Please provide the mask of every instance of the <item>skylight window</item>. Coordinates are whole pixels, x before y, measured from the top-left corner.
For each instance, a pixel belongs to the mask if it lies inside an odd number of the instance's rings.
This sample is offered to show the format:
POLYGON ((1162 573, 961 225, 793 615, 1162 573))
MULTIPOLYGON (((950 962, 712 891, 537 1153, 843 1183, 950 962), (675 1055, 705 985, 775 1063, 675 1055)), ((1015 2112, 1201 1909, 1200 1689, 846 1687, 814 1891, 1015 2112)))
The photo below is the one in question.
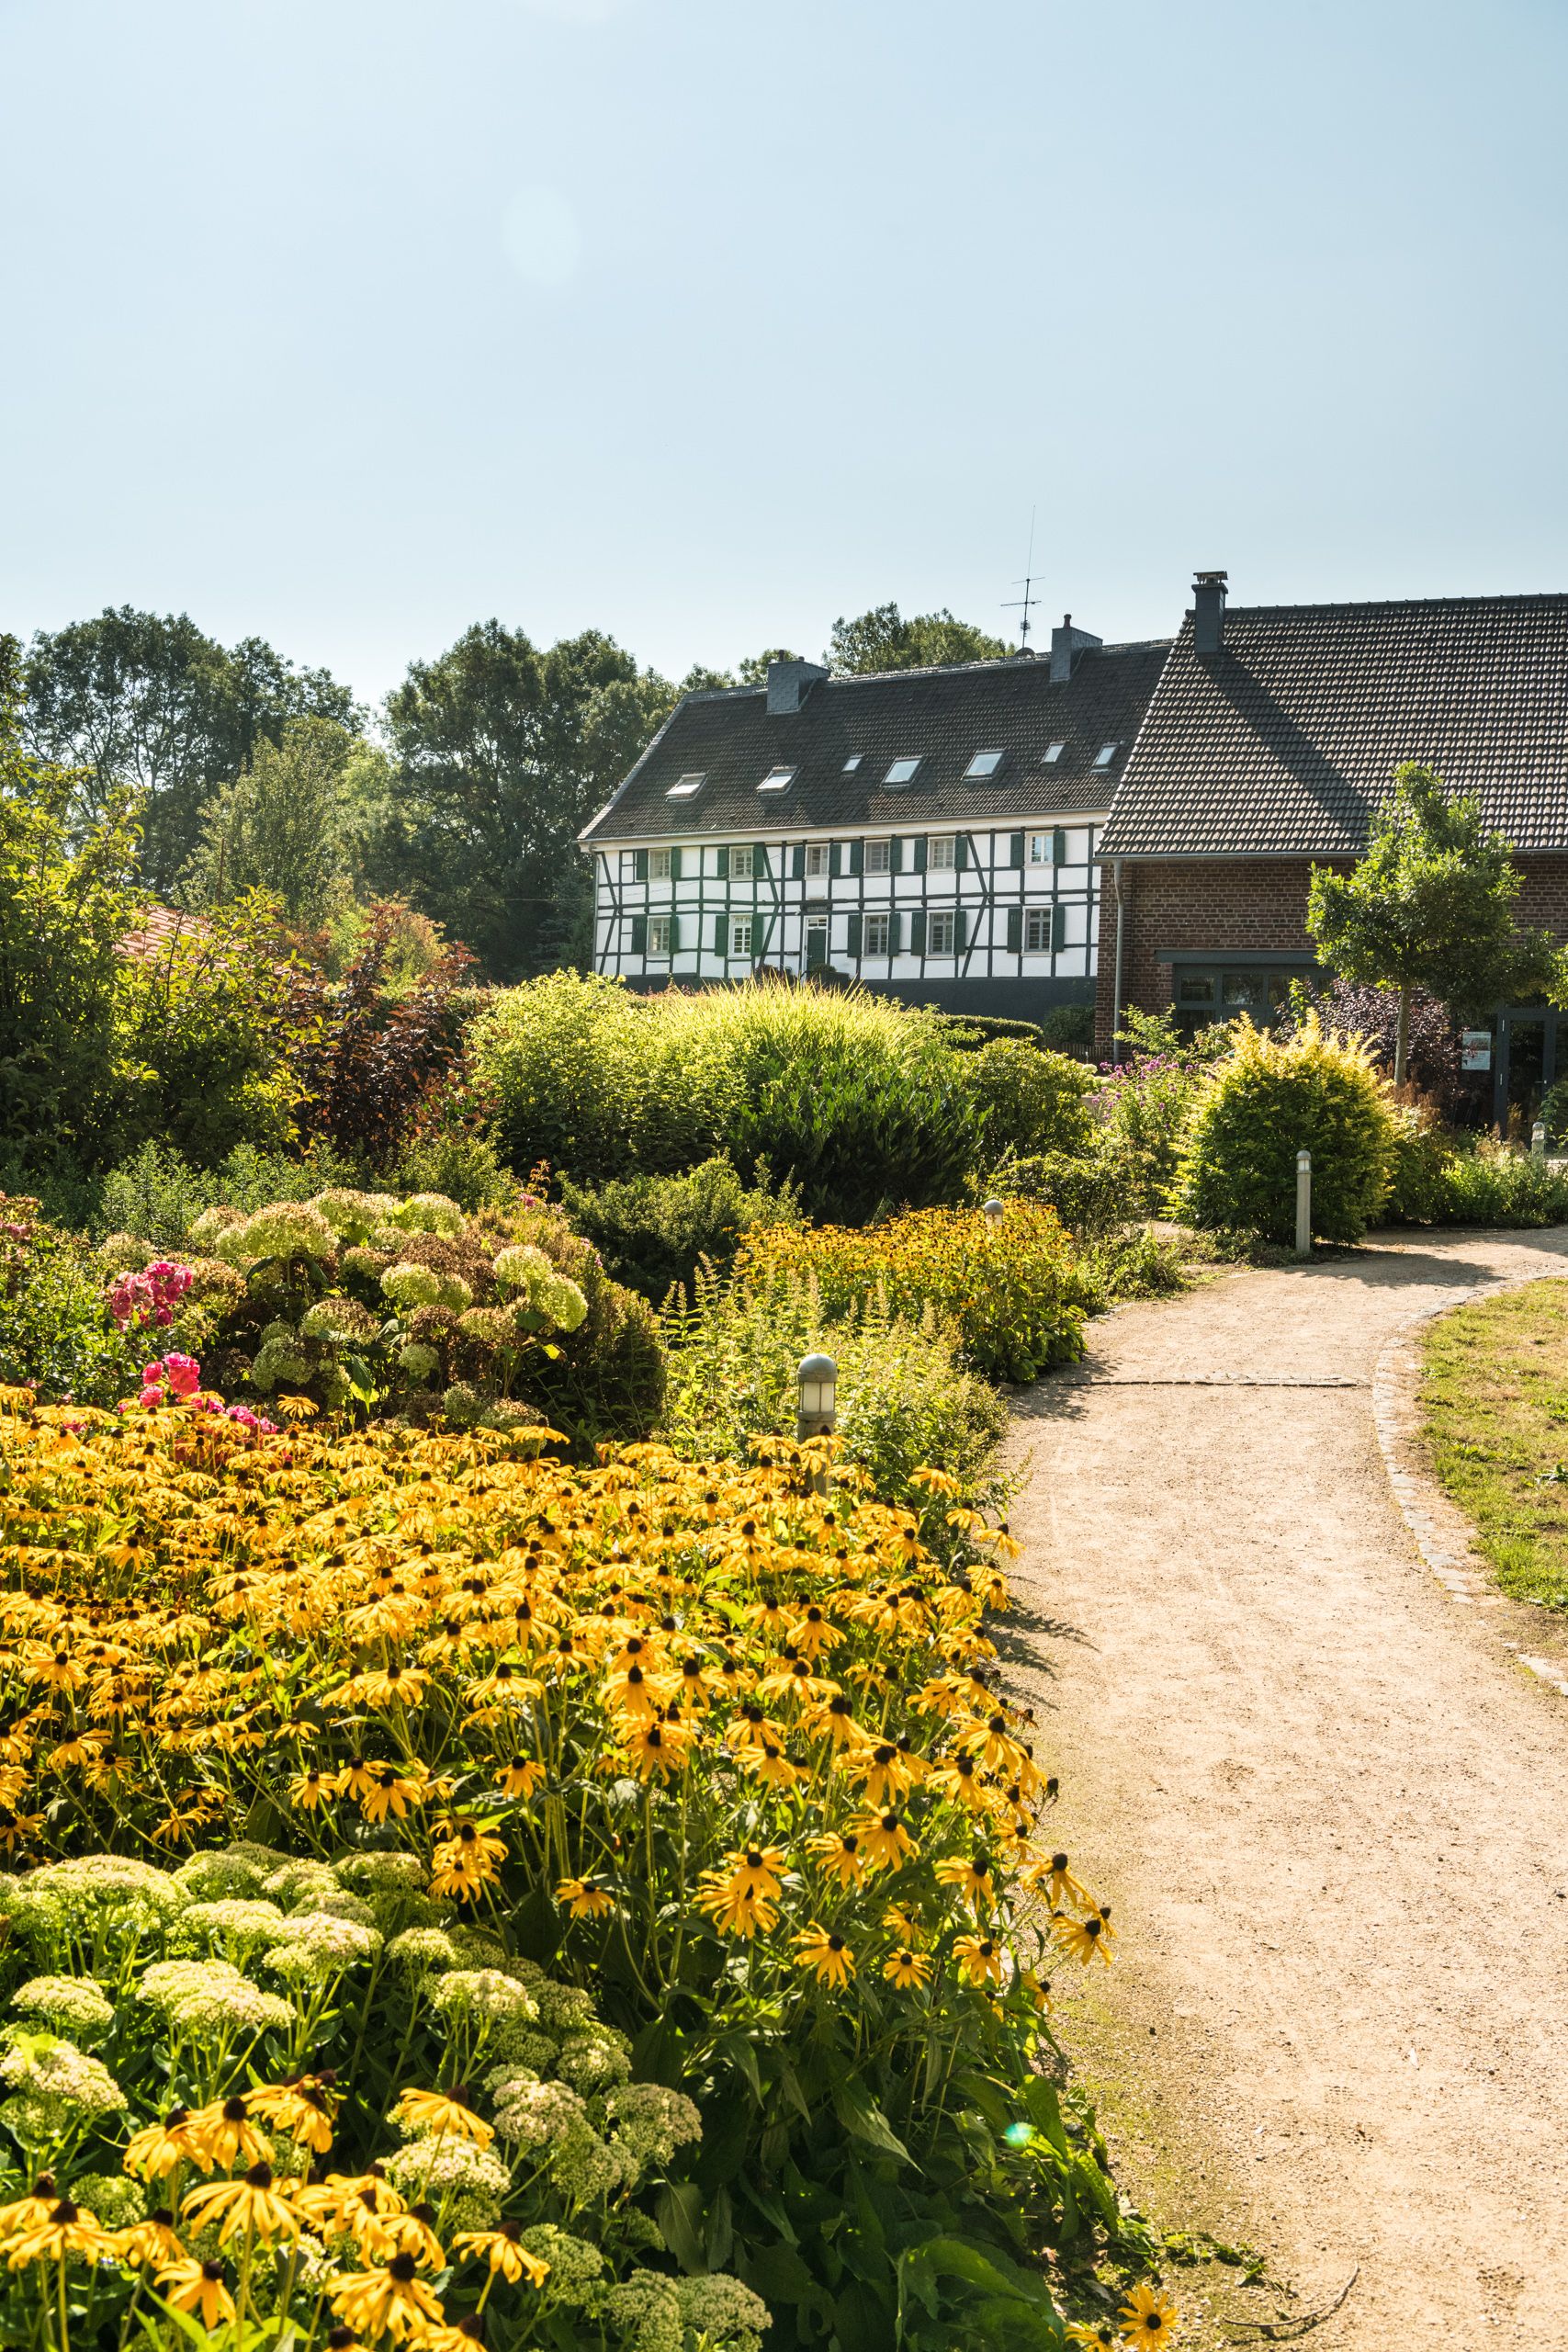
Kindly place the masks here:
POLYGON ((1112 741, 1102 745, 1097 754, 1094 765, 1100 769, 1110 765, 1115 755, 1118 746, 1116 742, 1112 741))
POLYGON ((667 797, 694 797, 705 781, 705 772, 694 772, 683 775, 668 789, 667 797))
POLYGON ((853 774, 861 765, 863 756, 859 752, 848 756, 843 764, 843 774, 853 774))
POLYGON ((1054 763, 1059 760, 1065 748, 1065 743, 1061 740, 1049 743, 1043 755, 1043 763, 1054 763))
POLYGON ((920 755, 896 758, 886 772, 885 782, 887 786, 896 787, 907 786, 914 779, 920 763, 920 755))
POLYGON ((981 778, 994 775, 1001 764, 1004 755, 1001 750, 981 750, 975 754, 965 771, 965 778, 981 778))
POLYGON ((775 792, 784 790, 791 782, 795 773, 794 765, 783 764, 773 767, 760 782, 757 787, 760 792, 775 792))

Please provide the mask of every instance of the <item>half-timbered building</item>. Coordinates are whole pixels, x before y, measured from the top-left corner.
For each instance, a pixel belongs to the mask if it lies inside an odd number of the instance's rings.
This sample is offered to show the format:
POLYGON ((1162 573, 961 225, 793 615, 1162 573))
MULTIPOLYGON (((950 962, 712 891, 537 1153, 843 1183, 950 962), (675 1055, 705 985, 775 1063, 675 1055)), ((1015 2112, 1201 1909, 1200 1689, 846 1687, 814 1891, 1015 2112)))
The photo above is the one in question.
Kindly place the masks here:
POLYGON ((829 968, 882 991, 953 1010, 1036 1017, 1058 1004, 1093 1002, 1100 922, 1100 838, 1117 783, 1160 673, 1166 642, 1106 645, 1066 620, 1045 655, 935 670, 840 677, 802 661, 773 662, 764 685, 686 695, 581 840, 596 870, 596 967, 641 989, 728 981, 767 967, 798 975, 829 968))

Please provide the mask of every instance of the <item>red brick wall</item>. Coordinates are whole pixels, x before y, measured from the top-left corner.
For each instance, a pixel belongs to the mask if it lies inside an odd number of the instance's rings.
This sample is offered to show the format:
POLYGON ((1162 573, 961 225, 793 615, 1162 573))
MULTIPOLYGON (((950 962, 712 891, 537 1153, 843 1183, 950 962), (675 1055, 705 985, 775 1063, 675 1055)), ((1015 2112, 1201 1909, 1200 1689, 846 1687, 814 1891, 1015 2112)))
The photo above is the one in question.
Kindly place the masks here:
MULTIPOLYGON (((1231 951, 1312 951, 1304 920, 1312 860, 1303 858, 1124 862, 1122 876, 1123 936, 1123 1002, 1153 1012, 1164 1010, 1173 1001, 1172 967, 1156 960, 1156 948, 1231 951)), ((1545 928, 1568 938, 1568 856, 1522 855, 1517 859, 1524 878, 1518 908, 1521 926, 1545 928)), ((1112 1029, 1116 961, 1116 893, 1110 864, 1103 868, 1097 1003, 1097 1036, 1101 1051, 1107 1050, 1112 1029)))

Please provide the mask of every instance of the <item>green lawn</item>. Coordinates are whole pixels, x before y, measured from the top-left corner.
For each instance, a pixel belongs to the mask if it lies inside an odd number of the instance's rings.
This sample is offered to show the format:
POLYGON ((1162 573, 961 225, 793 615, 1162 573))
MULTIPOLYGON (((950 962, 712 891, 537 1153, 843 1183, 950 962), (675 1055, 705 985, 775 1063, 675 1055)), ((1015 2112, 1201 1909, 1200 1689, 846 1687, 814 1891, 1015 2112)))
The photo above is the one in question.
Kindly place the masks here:
POLYGON ((1568 1281, 1545 1280, 1441 1317, 1427 1328, 1421 1397, 1437 1474, 1448 1495, 1476 1524, 1478 1551, 1493 1564, 1501 1589, 1517 1599, 1568 1611, 1568 1281))

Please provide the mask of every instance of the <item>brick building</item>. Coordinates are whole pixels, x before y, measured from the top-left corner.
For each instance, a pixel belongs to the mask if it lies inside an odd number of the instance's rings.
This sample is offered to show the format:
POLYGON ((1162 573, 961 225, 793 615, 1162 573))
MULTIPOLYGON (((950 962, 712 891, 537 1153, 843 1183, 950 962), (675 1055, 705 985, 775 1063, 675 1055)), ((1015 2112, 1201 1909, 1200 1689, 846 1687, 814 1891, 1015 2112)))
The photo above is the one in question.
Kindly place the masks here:
MULTIPOLYGON (((1260 1022, 1314 959, 1304 920, 1312 864, 1350 865, 1365 850, 1371 817, 1402 760, 1429 763, 1451 789, 1478 797, 1485 819, 1513 844, 1523 877, 1520 921, 1568 934, 1568 595, 1540 595, 1227 608, 1224 574, 1201 574, 1119 783, 1100 844, 1106 870, 1097 1031, 1108 1041, 1124 1007, 1171 1008, 1193 1023, 1248 1010, 1260 1022)), ((1548 1007, 1498 1007, 1491 1023, 1495 1115, 1515 1107, 1528 1117, 1558 1069, 1558 1018, 1548 1007)))

